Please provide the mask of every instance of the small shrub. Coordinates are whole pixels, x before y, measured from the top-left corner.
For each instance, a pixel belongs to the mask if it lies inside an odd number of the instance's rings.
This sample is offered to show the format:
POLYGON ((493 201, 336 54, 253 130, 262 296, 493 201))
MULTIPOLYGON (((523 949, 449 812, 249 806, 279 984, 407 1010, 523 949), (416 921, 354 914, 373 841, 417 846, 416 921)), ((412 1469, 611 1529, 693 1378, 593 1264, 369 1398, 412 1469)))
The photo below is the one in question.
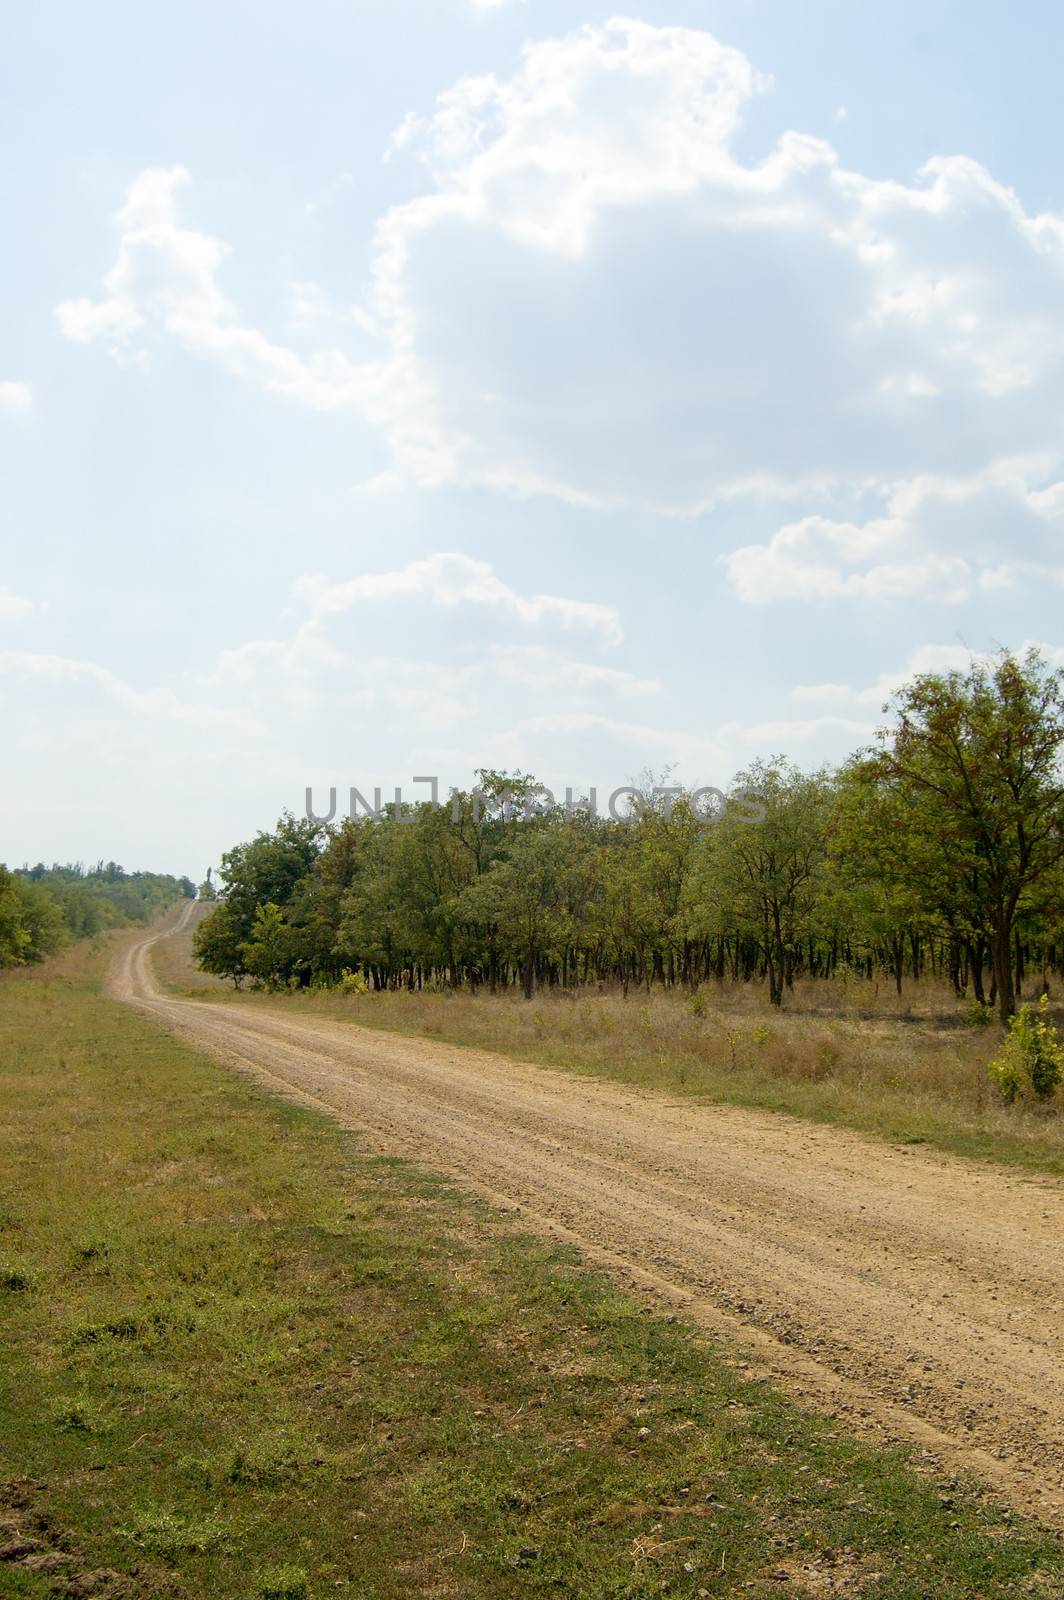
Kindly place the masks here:
POLYGON ((342 993, 350 995, 363 995, 367 993, 369 988, 365 978, 361 972, 345 969, 342 973, 339 986, 342 993))
POLYGON ((976 1027, 990 1026, 994 1017, 994 1009, 985 1002, 972 998, 967 1001, 966 1014, 966 1020, 969 1025, 976 1027))
POLYGON ((1045 1101, 1051 1099, 1064 1076, 1064 1053, 1055 1028, 1047 1019, 1048 995, 1043 995, 1036 1010, 1024 1004, 1011 1020, 1002 1049, 990 1064, 989 1071, 1003 1099, 1012 1104, 1027 1084, 1038 1099, 1045 1101))
POLYGON ((752 1041, 755 1046, 762 1047, 768 1043, 772 1036, 772 1031, 767 1025, 760 1023, 753 1028, 750 1036, 752 1041))
POLYGON ((691 1011, 694 1016, 699 1018, 705 1015, 707 1008, 707 1002, 704 990, 699 988, 692 993, 689 1000, 689 1006, 691 1011))

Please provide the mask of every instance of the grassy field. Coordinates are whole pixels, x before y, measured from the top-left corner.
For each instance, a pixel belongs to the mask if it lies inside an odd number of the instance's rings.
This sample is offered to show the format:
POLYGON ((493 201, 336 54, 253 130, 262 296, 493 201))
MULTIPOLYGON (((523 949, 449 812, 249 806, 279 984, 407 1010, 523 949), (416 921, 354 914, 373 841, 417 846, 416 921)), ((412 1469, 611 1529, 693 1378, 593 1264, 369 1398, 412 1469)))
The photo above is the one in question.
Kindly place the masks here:
POLYGON ((500 1051, 526 1060, 733 1104, 765 1108, 847 1126, 899 1143, 925 1143, 959 1154, 1003 1161, 1053 1173, 1064 1173, 1064 1094, 1049 1105, 1003 1105, 988 1076, 987 1064, 1002 1042, 998 1025, 973 1026, 972 1011, 931 983, 911 987, 899 1002, 892 991, 861 982, 797 985, 783 1013, 772 1011, 759 987, 739 983, 688 994, 540 993, 530 1003, 515 995, 388 992, 364 995, 242 992, 198 972, 191 963, 188 935, 159 946, 158 970, 176 992, 245 1004, 294 1007, 303 1012, 500 1051))
POLYGON ((326 1119, 277 1100, 180 1045, 99 992, 103 952, 80 947, 47 971, 0 979, 0 1595, 284 1599, 304 1597, 615 1597, 752 1595, 993 1596, 1064 1593, 1061 1547, 909 1454, 854 1443, 730 1367, 722 1355, 669 1318, 650 1312, 560 1250, 513 1233, 510 1223, 430 1174, 370 1155, 326 1119))

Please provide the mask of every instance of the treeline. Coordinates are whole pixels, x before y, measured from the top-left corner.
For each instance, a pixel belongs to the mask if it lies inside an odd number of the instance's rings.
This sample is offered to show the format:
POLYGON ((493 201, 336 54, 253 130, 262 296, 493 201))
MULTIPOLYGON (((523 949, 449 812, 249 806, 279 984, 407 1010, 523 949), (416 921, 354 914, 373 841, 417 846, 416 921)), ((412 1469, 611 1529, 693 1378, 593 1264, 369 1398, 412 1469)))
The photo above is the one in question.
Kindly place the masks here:
POLYGON ((797 979, 856 974, 887 977, 901 992, 906 979, 933 975, 1008 1018, 1027 983, 1043 989, 1064 964, 1064 679, 1033 652, 1021 660, 1006 653, 965 673, 920 676, 894 695, 889 726, 839 771, 802 772, 784 759, 761 762, 739 775, 709 822, 702 802, 678 791, 648 793, 620 820, 547 804, 530 776, 481 771, 477 791, 329 824, 290 817, 223 857, 224 896, 196 933, 196 954, 204 970, 266 986, 520 986, 529 996, 538 985, 689 985, 724 979, 763 981, 777 1006, 797 979))
POLYGON ((12 872, 0 864, 0 968, 38 962, 67 944, 116 926, 148 923, 176 899, 195 897, 195 887, 189 879, 145 872, 129 873, 112 861, 86 869, 82 864, 23 867, 12 872))

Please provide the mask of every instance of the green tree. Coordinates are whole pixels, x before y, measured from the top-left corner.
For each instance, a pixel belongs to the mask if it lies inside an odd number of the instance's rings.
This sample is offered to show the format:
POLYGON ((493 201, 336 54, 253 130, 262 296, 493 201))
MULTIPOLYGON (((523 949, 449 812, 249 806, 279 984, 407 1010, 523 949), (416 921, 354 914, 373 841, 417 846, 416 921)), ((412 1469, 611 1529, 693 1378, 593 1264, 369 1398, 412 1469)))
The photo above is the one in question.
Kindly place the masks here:
POLYGON ((696 915, 705 907, 725 907, 738 932, 756 941, 765 968, 771 1004, 779 1006, 801 960, 803 946, 817 929, 816 913, 823 886, 832 785, 825 773, 804 774, 781 759, 755 765, 735 779, 734 793, 757 792, 766 811, 760 823, 747 822, 747 810, 733 804, 708 831, 700 864, 694 872, 689 904, 696 915))
POLYGON ((238 919, 231 908, 223 901, 194 929, 192 941, 193 954, 201 969, 211 974, 230 979, 238 989, 248 970, 245 963, 243 933, 238 919))
POLYGON ((271 901, 256 909, 251 939, 243 943, 241 952, 246 970, 258 983, 271 990, 281 986, 289 966, 291 954, 291 941, 281 908, 271 901))
POLYGON ((932 911, 988 942, 1000 1016, 1006 1022, 1017 1009, 1012 942, 1020 919, 1058 911, 1061 901, 1061 865, 1064 860, 1064 785, 1059 764, 1064 735, 1064 673, 1051 670, 1033 650, 1020 660, 1005 651, 989 666, 974 661, 966 673, 924 674, 897 692, 892 702, 897 723, 879 734, 878 748, 855 763, 853 778, 866 799, 870 828, 879 833, 878 858, 932 911))
POLYGON ((510 841, 507 858, 495 861, 489 870, 467 886, 460 896, 460 912, 470 923, 496 928, 500 947, 519 973, 524 997, 532 998, 541 959, 559 955, 565 938, 565 867, 559 831, 545 824, 523 822, 510 841))
POLYGON ((17 878, 0 864, 0 966, 7 967, 20 965, 30 959, 31 936, 25 922, 23 902, 18 890, 17 878))

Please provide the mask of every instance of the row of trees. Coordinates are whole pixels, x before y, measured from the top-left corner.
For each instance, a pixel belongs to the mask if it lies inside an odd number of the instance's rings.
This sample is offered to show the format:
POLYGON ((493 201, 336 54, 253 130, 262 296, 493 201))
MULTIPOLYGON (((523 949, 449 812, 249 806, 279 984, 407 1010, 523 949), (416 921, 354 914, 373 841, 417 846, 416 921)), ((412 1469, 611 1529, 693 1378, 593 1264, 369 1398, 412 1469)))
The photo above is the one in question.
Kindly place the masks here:
POLYGON ((0 864, 0 968, 40 961, 68 943, 110 928, 131 923, 147 923, 179 897, 192 898, 196 892, 190 879, 143 872, 128 873, 114 862, 101 862, 90 868, 77 864, 25 867, 12 872, 0 864))
POLYGON ((739 777, 712 824, 684 793, 650 794, 622 821, 538 803, 533 779, 482 770, 478 789, 438 808, 426 802, 329 825, 291 817, 223 857, 224 894, 196 934, 197 957, 205 970, 270 986, 338 983, 354 973, 371 986, 520 985, 529 996, 538 984, 696 985, 710 978, 761 979, 776 1006, 799 975, 825 978, 842 970, 889 975, 900 993, 905 979, 933 973, 1010 1017, 1025 979, 1061 968, 1064 901, 1064 679, 1033 652, 1021 660, 1007 654, 962 673, 920 676, 894 696, 890 726, 839 771, 802 772, 783 759, 758 763, 739 777))

